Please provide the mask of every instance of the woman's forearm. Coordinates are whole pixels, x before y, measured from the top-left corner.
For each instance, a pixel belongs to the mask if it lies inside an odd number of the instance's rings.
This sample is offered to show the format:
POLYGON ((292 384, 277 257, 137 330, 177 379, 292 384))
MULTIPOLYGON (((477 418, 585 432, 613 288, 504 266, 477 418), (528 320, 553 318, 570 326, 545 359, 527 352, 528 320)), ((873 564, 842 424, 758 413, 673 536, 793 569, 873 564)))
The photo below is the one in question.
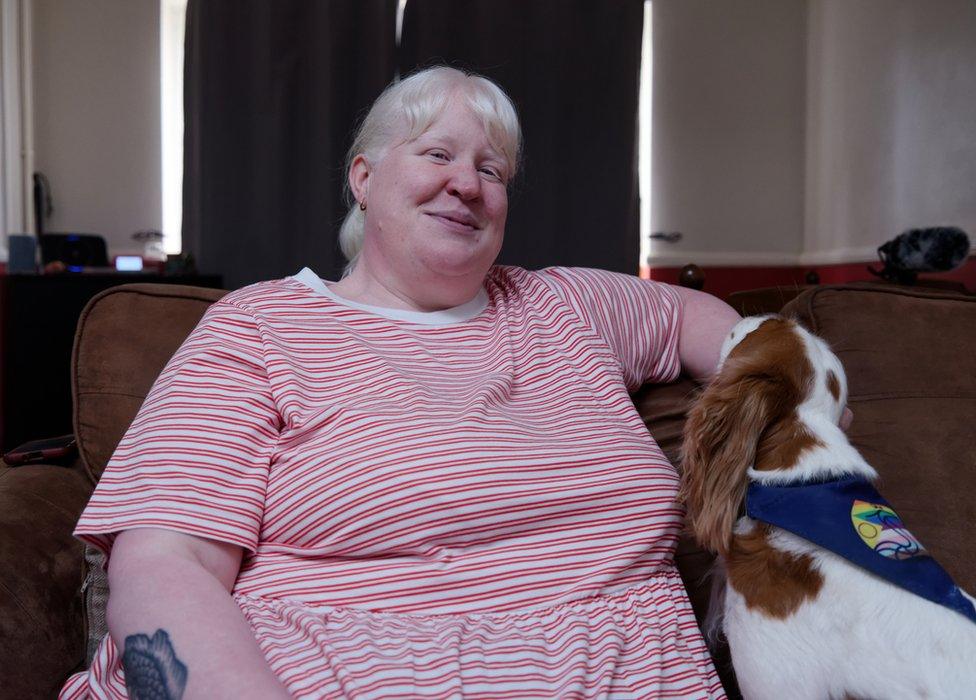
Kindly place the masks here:
POLYGON ((140 552, 132 547, 119 551, 113 550, 110 569, 111 589, 107 612, 110 633, 121 655, 130 698, 185 698, 287 698, 288 694, 272 673, 242 613, 223 582, 191 555, 155 550, 140 552))

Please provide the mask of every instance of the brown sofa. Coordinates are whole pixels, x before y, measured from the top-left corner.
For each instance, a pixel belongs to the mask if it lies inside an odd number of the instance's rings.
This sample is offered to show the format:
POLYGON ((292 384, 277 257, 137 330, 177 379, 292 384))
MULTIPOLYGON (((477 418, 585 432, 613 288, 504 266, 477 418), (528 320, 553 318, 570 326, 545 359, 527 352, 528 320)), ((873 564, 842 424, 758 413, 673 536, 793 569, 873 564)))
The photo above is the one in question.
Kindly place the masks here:
MULTIPOLYGON (((67 465, 33 465, 0 470, 0 699, 53 698, 68 673, 85 668, 89 638, 105 627, 99 610, 106 591, 95 560, 86 561, 84 548, 70 533, 109 457, 144 398, 159 370, 221 291, 161 285, 129 285, 108 290, 90 301, 79 322, 72 368, 74 427, 81 454, 67 465)), ((783 308, 830 342, 848 371, 854 420, 850 438, 883 476, 882 490, 911 528, 965 589, 976 592, 976 507, 972 496, 976 475, 976 297, 871 284, 810 288, 783 308)), ((695 385, 685 378, 667 386, 645 386, 634 399, 652 434, 676 464, 685 413, 694 397, 695 385)), ((684 540, 676 558, 698 614, 703 615, 708 593, 703 581, 713 557, 684 540)), ((768 295, 749 295, 749 311, 775 309, 782 294, 773 289, 768 295)), ((716 657, 727 688, 735 687, 721 651, 716 657)))

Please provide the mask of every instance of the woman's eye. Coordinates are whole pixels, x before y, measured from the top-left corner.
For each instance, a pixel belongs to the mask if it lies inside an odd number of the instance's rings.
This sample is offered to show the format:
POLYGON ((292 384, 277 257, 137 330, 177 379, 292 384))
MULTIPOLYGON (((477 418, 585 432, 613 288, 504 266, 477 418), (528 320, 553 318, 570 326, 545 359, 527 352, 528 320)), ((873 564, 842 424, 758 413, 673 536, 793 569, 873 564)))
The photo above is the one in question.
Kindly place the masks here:
POLYGON ((489 167, 481 167, 480 172, 494 179, 501 180, 501 176, 500 172, 493 168, 489 167))
POLYGON ((432 157, 441 160, 447 160, 448 158, 447 154, 442 151, 432 151, 428 153, 432 157))

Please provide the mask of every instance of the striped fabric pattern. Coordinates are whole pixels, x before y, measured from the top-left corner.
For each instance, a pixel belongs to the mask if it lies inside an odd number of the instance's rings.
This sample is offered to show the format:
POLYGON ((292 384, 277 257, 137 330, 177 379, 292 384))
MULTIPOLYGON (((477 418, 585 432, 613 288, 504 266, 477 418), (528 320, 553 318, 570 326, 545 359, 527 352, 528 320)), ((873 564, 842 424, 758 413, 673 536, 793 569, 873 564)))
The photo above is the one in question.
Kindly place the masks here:
MULTIPOLYGON (((534 272, 498 265, 487 276, 482 304, 445 312, 397 317, 337 299, 311 272, 244 288, 215 303, 163 372, 114 455, 75 531, 83 540, 109 551, 115 533, 131 527, 160 527, 237 544, 247 551, 233 593, 271 665, 295 697, 716 697, 722 694, 672 560, 682 514, 675 502, 677 475, 643 426, 628 393, 647 381, 666 382, 676 377, 680 298, 669 286, 593 269, 553 268, 534 272)), ((126 697, 117 651, 106 637, 89 672, 71 677, 61 697, 126 697)))

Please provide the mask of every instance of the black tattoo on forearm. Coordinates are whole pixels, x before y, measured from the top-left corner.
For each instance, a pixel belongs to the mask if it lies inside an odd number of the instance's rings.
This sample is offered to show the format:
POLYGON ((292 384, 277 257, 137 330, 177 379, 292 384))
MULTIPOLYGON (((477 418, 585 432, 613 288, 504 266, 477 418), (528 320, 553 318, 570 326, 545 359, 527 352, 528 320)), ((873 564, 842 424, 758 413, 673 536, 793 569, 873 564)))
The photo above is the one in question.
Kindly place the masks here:
POLYGON ((127 690, 130 700, 180 700, 184 693, 188 672, 187 667, 176 657, 167 632, 159 628, 152 638, 142 634, 131 635, 126 638, 122 660, 127 690))

